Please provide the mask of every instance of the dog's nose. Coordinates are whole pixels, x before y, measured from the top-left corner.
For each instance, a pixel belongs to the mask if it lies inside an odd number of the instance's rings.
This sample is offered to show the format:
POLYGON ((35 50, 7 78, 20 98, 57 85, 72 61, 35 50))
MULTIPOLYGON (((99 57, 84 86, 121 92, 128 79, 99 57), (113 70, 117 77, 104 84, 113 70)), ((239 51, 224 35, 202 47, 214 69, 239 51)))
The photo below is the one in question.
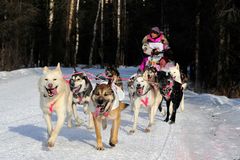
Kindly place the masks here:
POLYGON ((53 88, 53 84, 51 83, 49 83, 48 86, 49 88, 53 88))
POLYGON ((104 100, 101 98, 99 98, 97 102, 99 103, 97 104, 101 104, 99 105, 103 104, 104 100))
POLYGON ((138 89, 140 86, 141 88, 140 84, 137 84, 138 89))

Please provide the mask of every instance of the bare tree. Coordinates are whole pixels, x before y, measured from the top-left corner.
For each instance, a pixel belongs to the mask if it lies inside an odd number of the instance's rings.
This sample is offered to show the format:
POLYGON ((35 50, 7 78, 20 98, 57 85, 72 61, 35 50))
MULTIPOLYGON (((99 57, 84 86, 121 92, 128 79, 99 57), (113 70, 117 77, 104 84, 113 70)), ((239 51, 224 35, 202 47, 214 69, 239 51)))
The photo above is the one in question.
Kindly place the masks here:
POLYGON ((99 16, 99 15, 101 8, 101 0, 99 0, 98 4, 98 8, 95 20, 93 31, 93 37, 90 50, 89 59, 89 64, 90 66, 94 63, 92 62, 93 60, 93 54, 96 38, 97 28, 97 24, 99 16))
POLYGON ((54 4, 55 4, 54 0, 49 0, 49 11, 48 20, 48 24, 49 36, 48 43, 49 49, 48 60, 47 64, 48 62, 48 65, 50 65, 52 58, 52 30, 54 15, 54 4))
POLYGON ((116 55, 115 64, 120 65, 118 64, 122 64, 121 55, 121 21, 120 23, 121 19, 121 0, 117 0, 117 51, 116 55))
POLYGON ((103 65, 104 61, 104 54, 103 50, 104 46, 104 36, 103 38, 104 32, 104 4, 105 4, 104 0, 101 0, 101 30, 100 37, 101 35, 100 39, 100 43, 99 54, 101 61, 101 65, 103 65))
POLYGON ((76 42, 75 47, 74 62, 75 67, 77 64, 77 58, 79 46, 79 20, 78 16, 79 12, 79 6, 80 0, 77 0, 76 9, 76 42))
POLYGON ((69 6, 68 9, 69 13, 68 11, 67 22, 66 38, 66 44, 65 59, 64 57, 65 61, 65 65, 69 65, 71 63, 70 60, 72 59, 71 56, 71 39, 70 35, 71 36, 73 21, 74 6, 75 2, 74 0, 70 0, 68 6, 69 6))
MULTIPOLYGON (((198 91, 199 89, 200 83, 199 85, 200 81, 199 83, 200 74, 199 61, 199 45, 200 35, 199 37, 200 33, 200 11, 197 11, 197 13, 195 19, 196 36, 195 39, 196 40, 195 47, 195 90, 198 91)), ((201 0, 199 0, 197 1, 198 5, 199 6, 200 6, 201 0)))

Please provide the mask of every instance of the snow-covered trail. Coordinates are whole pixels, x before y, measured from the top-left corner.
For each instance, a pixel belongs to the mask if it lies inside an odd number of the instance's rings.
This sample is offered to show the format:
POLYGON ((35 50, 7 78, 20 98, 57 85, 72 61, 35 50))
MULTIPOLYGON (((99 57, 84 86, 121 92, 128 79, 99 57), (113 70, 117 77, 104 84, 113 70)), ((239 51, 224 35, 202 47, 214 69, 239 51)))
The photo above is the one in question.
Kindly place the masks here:
MULTIPOLYGON (((70 129, 64 126, 59 135, 54 148, 50 149, 46 147, 47 136, 46 131, 46 125, 42 117, 42 113, 39 106, 39 95, 37 87, 37 83, 41 73, 40 69, 29 69, 21 71, 25 74, 8 74, 0 72, 0 123, 0 159, 15 159, 19 160, 26 159, 65 159, 77 159, 90 160, 94 159, 117 160, 124 160, 128 159, 133 160, 195 160, 218 159, 240 160, 240 117, 239 119, 240 104, 240 100, 230 100, 226 98, 209 95, 198 95, 187 90, 185 97, 185 111, 177 114, 176 124, 172 125, 163 122, 164 117, 157 113, 155 124, 150 134, 143 131, 147 124, 148 120, 148 115, 145 109, 142 109, 139 117, 138 128, 137 132, 133 135, 129 135, 128 132, 132 126, 132 120, 133 114, 130 107, 122 112, 122 120, 119 135, 119 142, 115 148, 111 148, 108 144, 110 133, 110 121, 107 130, 102 131, 103 141, 105 148, 104 152, 95 150, 96 139, 94 130, 87 130, 85 125, 80 127, 74 127, 70 129)), ((120 70, 122 77, 128 77, 136 71, 136 68, 122 68, 120 70)), ((87 116, 82 113, 81 106, 78 110, 81 117, 86 121, 87 116)), ((91 69, 88 71, 95 74, 103 71, 96 69, 91 69)), ((73 69, 64 69, 64 73, 71 73, 73 69)), ((54 114, 53 118, 56 122, 56 117, 54 114)), ((129 102, 127 95, 126 102, 129 102)))

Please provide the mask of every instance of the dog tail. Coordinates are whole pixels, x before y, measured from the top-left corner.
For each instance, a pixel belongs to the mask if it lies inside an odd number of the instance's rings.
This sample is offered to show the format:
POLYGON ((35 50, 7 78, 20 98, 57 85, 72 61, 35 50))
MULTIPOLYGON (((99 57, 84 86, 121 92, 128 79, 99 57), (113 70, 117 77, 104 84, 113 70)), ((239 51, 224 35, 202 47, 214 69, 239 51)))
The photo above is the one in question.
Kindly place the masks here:
POLYGON ((121 102, 120 101, 119 108, 120 106, 120 111, 122 111, 128 107, 129 105, 129 104, 121 102))

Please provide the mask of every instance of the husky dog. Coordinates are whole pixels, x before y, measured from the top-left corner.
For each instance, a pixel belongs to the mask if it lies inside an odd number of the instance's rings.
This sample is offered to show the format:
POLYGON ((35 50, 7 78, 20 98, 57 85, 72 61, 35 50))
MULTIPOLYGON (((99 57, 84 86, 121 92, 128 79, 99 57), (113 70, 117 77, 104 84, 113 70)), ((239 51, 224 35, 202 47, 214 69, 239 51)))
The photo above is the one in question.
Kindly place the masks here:
MULTIPOLYGON (((113 120, 112 125, 111 134, 109 143, 113 148, 118 142, 118 132, 120 125, 120 121, 121 121, 120 117, 120 113, 125 107, 126 109, 126 104, 123 103, 119 100, 121 100, 115 92, 117 92, 114 90, 121 90, 119 87, 113 84, 110 84, 111 82, 107 84, 96 84, 96 86, 92 93, 91 98, 92 105, 90 105, 91 111, 93 115, 93 117, 95 129, 96 136, 97 146, 96 145, 97 150, 103 150, 104 148, 102 143, 101 128, 101 124, 104 130, 107 126, 107 119, 113 120)), ((123 94, 124 96, 124 91, 123 94)))
MULTIPOLYGON (((169 120, 170 112, 171 112, 170 124, 175 123, 176 116, 176 112, 182 100, 183 96, 182 84, 174 80, 171 75, 167 72, 163 71, 159 71, 161 72, 158 72, 158 78, 160 89, 160 91, 166 101, 167 105, 167 115, 165 121, 168 122, 169 120), (172 113, 170 110, 171 107, 170 106, 171 102, 173 108, 172 113)), ((160 104, 159 109, 161 112, 162 110, 161 105, 160 104)))
MULTIPOLYGON (((137 74, 135 74, 131 76, 128 81, 127 84, 129 95, 130 102, 133 103, 133 99, 135 93, 134 86, 134 82, 137 77, 137 74)), ((133 112, 133 104, 131 105, 131 109, 133 112)))
POLYGON ((117 70, 118 69, 112 66, 108 66, 105 70, 105 72, 106 76, 112 80, 112 82, 113 82, 119 87, 123 90, 123 85, 120 75, 119 71, 117 70))
POLYGON ((158 88, 155 87, 146 81, 142 76, 138 76, 134 82, 134 87, 135 93, 133 99, 133 103, 134 117, 134 121, 132 129, 131 128, 130 133, 134 133, 136 130, 139 113, 140 107, 142 106, 147 108, 149 115, 149 123, 146 129, 145 128, 145 132, 149 132, 154 122, 155 115, 159 105, 162 100, 162 97, 158 88))
POLYGON ((75 117, 76 120, 77 118, 77 125, 81 125, 82 121, 77 114, 76 104, 83 105, 83 107, 84 113, 88 113, 89 115, 89 121, 88 128, 93 128, 93 121, 92 116, 90 112, 88 112, 88 107, 90 99, 90 95, 92 91, 92 85, 85 73, 80 73, 75 70, 75 73, 71 76, 70 81, 70 88, 73 94, 73 113, 75 117))
POLYGON ((71 92, 68 84, 63 77, 60 67, 60 66, 59 62, 55 70, 49 70, 48 67, 44 67, 43 70, 43 74, 38 83, 39 90, 40 94, 40 106, 43 112, 43 116, 45 120, 47 125, 48 139, 48 145, 49 147, 53 147, 55 143, 57 137, 64 123, 67 114, 67 117, 68 127, 72 126, 71 122, 72 110, 72 94, 71 92), (56 112, 57 118, 57 120, 55 128, 53 129, 51 120, 51 116, 52 112, 56 112))
POLYGON ((143 74, 144 79, 150 82, 157 82, 157 69, 154 67, 149 67, 148 69, 147 67, 143 74))

